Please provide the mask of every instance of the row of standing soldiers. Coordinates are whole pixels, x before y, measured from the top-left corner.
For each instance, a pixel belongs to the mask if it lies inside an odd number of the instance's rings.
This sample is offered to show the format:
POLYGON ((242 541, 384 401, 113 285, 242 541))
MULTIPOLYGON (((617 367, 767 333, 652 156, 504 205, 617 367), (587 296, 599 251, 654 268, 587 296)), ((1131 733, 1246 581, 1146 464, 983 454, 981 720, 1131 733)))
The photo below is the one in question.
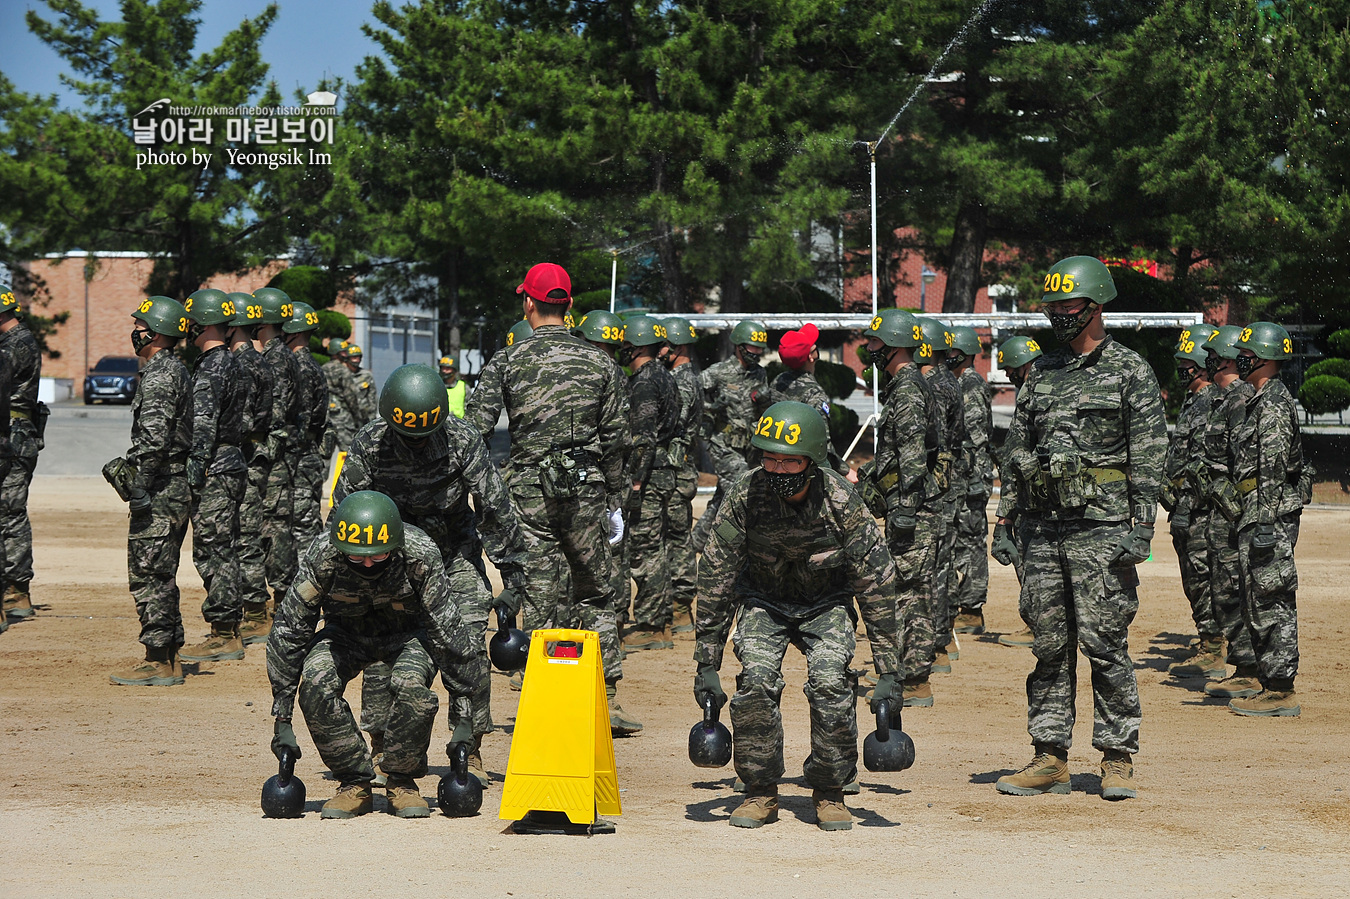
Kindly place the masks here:
POLYGON ((0 634, 8 628, 10 619, 23 620, 35 615, 30 595, 30 583, 33 577, 32 532, 27 510, 28 492, 43 442, 48 409, 38 398, 41 375, 41 351, 33 334, 18 315, 20 307, 12 287, 0 285, 0 579, 3 583, 3 611, 0 615, 0 634))

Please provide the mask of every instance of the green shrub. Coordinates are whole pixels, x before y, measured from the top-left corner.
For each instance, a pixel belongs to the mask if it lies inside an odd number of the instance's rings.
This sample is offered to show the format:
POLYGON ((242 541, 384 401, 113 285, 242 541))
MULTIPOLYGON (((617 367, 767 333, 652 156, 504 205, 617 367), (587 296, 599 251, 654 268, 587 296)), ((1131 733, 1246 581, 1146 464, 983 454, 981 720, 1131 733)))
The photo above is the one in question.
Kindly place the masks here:
POLYGON ((1329 350, 1332 355, 1343 358, 1350 358, 1350 329, 1341 329, 1331 334, 1327 340, 1329 350))
POLYGON ((1350 408, 1350 383, 1341 378, 1328 375, 1320 375, 1305 380, 1299 392, 1299 400, 1304 409, 1312 415, 1321 415, 1341 412, 1350 408))
POLYGON ((856 387, 856 375, 853 369, 845 365, 834 363, 821 359, 816 366, 815 377, 827 395, 833 399, 846 400, 854 391, 856 387))
POLYGON ((307 303, 317 310, 331 307, 337 299, 337 289, 336 282, 331 273, 326 270, 313 266, 294 266, 283 270, 271 279, 266 286, 283 290, 293 301, 307 303))
POLYGON ((829 429, 831 440, 837 452, 842 454, 848 447, 857 433, 860 421, 855 411, 839 403, 832 403, 830 407, 829 424, 829 429))
POLYGON ((1324 358, 1308 368, 1304 375, 1305 380, 1321 376, 1330 376, 1350 382, 1350 358, 1324 358))

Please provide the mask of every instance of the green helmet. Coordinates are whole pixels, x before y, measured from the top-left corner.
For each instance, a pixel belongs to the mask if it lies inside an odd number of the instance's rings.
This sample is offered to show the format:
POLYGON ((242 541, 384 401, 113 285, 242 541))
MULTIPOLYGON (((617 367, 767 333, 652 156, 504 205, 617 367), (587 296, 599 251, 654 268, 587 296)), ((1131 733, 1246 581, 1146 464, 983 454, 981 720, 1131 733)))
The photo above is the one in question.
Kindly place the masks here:
POLYGON ((319 325, 319 317, 313 307, 306 303, 296 301, 292 306, 292 317, 283 323, 282 329, 284 333, 291 334, 311 331, 317 329, 319 325))
POLYGON ((576 329, 577 335, 593 343, 617 346, 622 342, 623 337, 624 323, 618 316, 606 310, 594 310, 584 315, 576 329))
POLYGON ((131 317, 145 322, 152 332, 177 339, 187 337, 189 318, 182 304, 172 298, 161 296, 152 296, 143 301, 131 317))
POLYGON ((237 312, 236 306, 226 293, 217 289, 208 288, 197 291, 190 295, 183 305, 191 320, 200 326, 221 325, 228 325, 237 312))
POLYGON ((1117 291, 1109 270, 1098 258, 1091 256, 1073 256, 1060 261, 1051 268, 1044 279, 1041 303, 1046 303, 1084 297, 1099 305, 1104 305, 1116 297, 1117 291))
POLYGON ((826 461, 829 436, 827 427, 819 409, 800 402, 788 401, 773 404, 758 421, 751 444, 760 450, 806 456, 821 465, 826 461))
POLYGON ((969 357, 978 357, 982 351, 982 345, 974 329, 966 326, 958 326, 947 329, 952 338, 951 348, 969 357))
POLYGON ((733 346, 748 344, 766 350, 768 346, 767 337, 767 327, 761 322, 753 320, 746 320, 738 323, 734 328, 731 335, 731 342, 733 346))
POLYGON ((636 347, 644 347, 658 345, 665 342, 667 334, 665 326, 656 318, 648 315, 640 315, 627 319, 624 323, 622 338, 624 342, 636 347))
POLYGON ((1003 343, 997 352, 997 366, 1004 370, 1017 369, 1043 355, 1042 351, 1037 341, 1030 337, 1018 335, 1010 338, 1003 343))
POLYGON ((897 308, 887 308, 879 311, 863 335, 864 339, 875 337, 888 347, 912 348, 917 347, 922 343, 922 330, 914 315, 897 308))
POLYGON ((667 332, 667 342, 673 346, 693 345, 697 340, 697 333, 692 323, 681 317, 667 317, 663 323, 667 332))
POLYGON ((1238 354, 1237 342, 1243 333, 1244 329, 1241 325, 1224 325, 1215 330, 1202 345, 1207 352, 1212 352, 1221 359, 1235 360, 1238 354))
POLYGON ((326 346, 327 354, 331 357, 336 357, 345 354, 349 344, 346 339, 334 337, 329 339, 326 346))
POLYGON ((0 313, 17 312, 19 308, 19 304, 16 292, 10 287, 0 286, 0 313))
POLYGON ((532 335, 533 329, 531 325, 526 321, 523 320, 513 325, 509 330, 506 337, 506 346, 512 346, 516 343, 532 335))
POLYGON ((1236 344, 1237 350, 1248 349, 1259 359, 1274 361, 1283 361, 1293 357, 1293 348, 1290 336, 1286 329, 1278 324, 1270 322, 1254 322, 1243 330, 1236 344))
POLYGON ((262 324, 276 324, 283 325, 293 316, 293 303, 285 292, 276 288, 264 287, 254 292, 253 296, 262 308, 263 313, 262 324))
POLYGON ((1212 336, 1217 333, 1217 329, 1204 324, 1181 330, 1174 353, 1174 358, 1187 360, 1204 369, 1207 357, 1204 347, 1207 338, 1206 335, 1212 336))
POLYGON ((263 311, 261 303, 251 294, 244 292, 232 292, 227 295, 233 304, 235 312, 230 321, 230 326, 243 327, 252 327, 263 323, 263 311))
POLYGON ((333 546, 348 556, 371 556, 391 552, 401 548, 404 541, 404 526, 396 504, 386 494, 364 489, 348 495, 330 514, 328 524, 329 536, 333 546))
POLYGON ((953 340, 945 325, 935 319, 925 317, 917 319, 922 333, 922 342, 916 355, 921 364, 930 364, 945 357, 946 351, 953 345, 953 340))
POLYGON ((391 373, 380 393, 379 410, 381 416, 393 430, 408 437, 419 438, 433 433, 444 426, 448 402, 446 389, 439 373, 428 365, 415 363, 401 366, 391 373))

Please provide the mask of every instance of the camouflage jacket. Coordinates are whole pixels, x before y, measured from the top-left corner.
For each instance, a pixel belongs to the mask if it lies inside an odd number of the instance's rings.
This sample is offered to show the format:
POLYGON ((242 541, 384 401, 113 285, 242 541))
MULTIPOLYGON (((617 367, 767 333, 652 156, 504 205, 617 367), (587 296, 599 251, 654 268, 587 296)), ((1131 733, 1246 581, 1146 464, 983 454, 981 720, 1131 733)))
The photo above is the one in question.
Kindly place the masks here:
POLYGON ((1198 510, 1201 504, 1186 476, 1186 470, 1193 465, 1203 465, 1201 441, 1215 405, 1222 399, 1223 390, 1215 385, 1207 384, 1196 391, 1188 391, 1182 403, 1175 426, 1170 436, 1164 463, 1164 476, 1169 482, 1177 501, 1176 509, 1183 511, 1198 510))
POLYGON ((305 453, 318 453, 326 426, 329 403, 328 389, 322 371, 306 346, 294 350, 300 374, 298 396, 297 424, 305 453))
POLYGON ((1271 378, 1247 399, 1244 416, 1239 420, 1235 415, 1230 424, 1233 476, 1242 499, 1242 516, 1238 524, 1239 529, 1258 524, 1268 524, 1278 517, 1301 511, 1303 505, 1298 486, 1305 468, 1297 406, 1287 387, 1277 378, 1271 378))
POLYGON ((769 488, 764 470, 757 467, 731 485, 720 508, 698 569, 697 638, 695 660, 718 669, 734 615, 739 606, 761 607, 785 618, 801 621, 834 606, 850 606, 856 596, 865 622, 878 673, 896 673, 898 665, 898 636, 896 616, 896 569, 879 529, 853 487, 837 473, 818 467, 802 503, 788 503, 769 488))
POLYGON ((169 349, 156 352, 143 369, 132 406, 131 447, 125 458, 138 469, 134 485, 151 493, 156 483, 169 476, 183 473, 192 443, 193 397, 190 373, 177 354, 169 349))
POLYGON ((754 427, 763 411, 770 403, 766 371, 759 365, 746 369, 735 355, 702 371, 700 378, 704 394, 704 412, 703 435, 706 440, 720 444, 744 456, 748 454, 754 427))
POLYGON ((212 473, 239 472, 247 468, 241 447, 243 436, 243 416, 247 399, 242 374, 230 349, 223 344, 205 351, 196 360, 192 386, 192 444, 189 456, 199 462, 212 473))
POLYGON ((327 427, 335 433, 335 438, 339 449, 345 449, 357 429, 355 416, 359 410, 358 405, 359 399, 356 386, 349 368, 342 362, 336 359, 332 359, 319 368, 324 377, 329 396, 327 419, 327 427))
POLYGON ((32 416, 36 412, 41 374, 41 352, 33 335, 26 325, 20 321, 16 326, 5 332, 0 332, 0 355, 8 356, 11 364, 11 374, 9 392, 10 410, 32 416))
POLYGON ((1108 337, 1092 352, 1081 357, 1066 346, 1038 359, 1017 396, 1015 411, 1005 444, 1005 459, 1014 478, 1005 478, 998 513, 1003 518, 1019 509, 1058 519, 1150 523, 1155 520, 1157 498, 1162 486, 1167 439, 1160 390, 1152 370, 1139 355, 1108 337), (1051 471, 1043 473, 1042 457, 1049 463, 1051 471))
POLYGON ((626 460, 625 488, 634 484, 647 485, 653 469, 672 468, 668 449, 677 432, 680 412, 680 397, 673 376, 658 360, 650 360, 630 377, 628 385, 629 418, 631 441, 626 460))
POLYGON ((271 376, 272 394, 271 435, 268 442, 267 455, 269 459, 278 460, 287 452, 300 446, 298 426, 300 395, 300 376, 299 361, 280 338, 274 338, 265 345, 261 354, 271 376))
POLYGON ((594 457, 605 480, 607 495, 620 496, 624 449, 629 437, 627 420, 623 414, 623 385, 613 360, 601 350, 572 336, 563 325, 543 325, 527 338, 498 350, 484 367, 474 394, 470 397, 465 418, 487 439, 504 407, 508 415, 512 478, 537 478, 539 463, 554 450, 584 452, 594 457))
POLYGON ((920 510, 936 510, 944 498, 930 474, 939 448, 937 427, 936 402, 929 385, 915 363, 902 366, 882 390, 882 406, 877 427, 877 453, 872 463, 859 471, 860 479, 869 478, 884 498, 888 527, 896 520, 912 521, 920 510))
POLYGON ((453 699, 463 702, 473 691, 474 636, 462 620, 449 587, 440 552, 428 536, 417 527, 406 524, 403 548, 392 554, 388 565, 373 578, 359 574, 325 532, 314 538, 301 558, 296 577, 279 604, 267 646, 267 669, 273 695, 273 716, 291 719, 303 664, 321 618, 324 623, 323 634, 339 642, 375 642, 410 633, 419 634, 442 672, 442 679, 453 699))
POLYGON ((670 445, 670 457, 673 463, 682 470, 697 469, 697 446, 703 419, 704 398, 697 365, 691 362, 675 367, 671 373, 679 393, 680 401, 679 422, 676 434, 670 445))
POLYGON ((358 369, 349 373, 355 388, 356 403, 352 411, 355 426, 359 429, 367 423, 375 419, 378 411, 378 395, 373 374, 369 370, 358 369))
POLYGON ((505 487, 479 434, 466 422, 450 416, 443 426, 415 445, 392 430, 384 419, 378 418, 361 428, 353 439, 332 496, 335 506, 353 492, 374 489, 392 498, 406 522, 414 524, 426 531, 447 559, 457 555, 479 564, 485 543, 488 555, 509 583, 523 572, 526 543, 505 487), (468 504, 472 495, 477 512, 468 504))
POLYGON ((939 481, 943 476, 947 479, 945 494, 949 502, 964 493, 967 474, 965 451, 968 440, 966 429, 962 390, 956 378, 945 364, 936 364, 924 376, 932 390, 939 424, 939 453, 949 455, 939 455, 939 481))
POLYGON ((1255 395, 1255 389, 1247 382, 1239 378, 1226 388, 1219 388, 1220 393, 1211 406, 1202 431, 1195 443, 1204 465, 1208 468, 1211 477, 1231 477, 1234 469, 1232 454, 1234 448, 1233 433, 1241 425, 1246 414, 1247 401, 1255 395))
POLYGON ((804 369, 794 370, 789 369, 776 377, 771 386, 771 398, 774 402, 785 401, 792 401, 804 403, 818 409, 828 423, 830 407, 827 395, 812 373, 804 369))
POLYGON ((255 349, 250 341, 244 341, 231 350, 242 374, 241 380, 247 396, 243 421, 243 433, 255 442, 265 441, 271 427, 272 405, 272 393, 271 372, 260 353, 255 349))
POLYGON ((994 462, 991 439, 992 430, 991 391, 989 384, 972 366, 962 373, 958 380, 962 394, 966 430, 967 480, 966 495, 988 498, 992 492, 994 462))
MULTIPOLYGON (((13 364, 8 355, 0 352, 0 460, 10 460, 13 452, 11 444, 11 393, 10 388, 13 375, 13 364)), ((0 467, 4 467, 5 461, 0 461, 0 467)))

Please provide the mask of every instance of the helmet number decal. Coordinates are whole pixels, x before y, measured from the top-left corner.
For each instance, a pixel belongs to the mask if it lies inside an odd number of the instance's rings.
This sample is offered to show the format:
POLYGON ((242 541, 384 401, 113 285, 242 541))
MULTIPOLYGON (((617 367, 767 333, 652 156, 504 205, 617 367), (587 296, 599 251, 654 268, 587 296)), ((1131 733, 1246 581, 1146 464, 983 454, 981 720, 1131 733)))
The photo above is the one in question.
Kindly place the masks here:
POLYGON ((1293 351, 1291 339, 1287 337, 1283 339, 1283 352, 1286 354, 1292 355, 1293 351))
POLYGON ((294 312, 293 304, 287 303, 280 306, 280 314, 284 319, 288 319, 292 317, 294 312))
POLYGON ((16 304, 16 298, 13 291, 7 291, 0 294, 0 307, 5 307, 16 304))
POLYGON ((506 340, 506 346, 512 346, 514 342, 515 333, 508 332, 506 340))
POLYGON ((997 356, 997 362, 1000 368, 1004 363, 1004 354, 1002 350, 999 350, 997 356))
POLYGON ((1038 343, 1032 339, 1028 339, 1025 344, 1028 351, 1035 352, 1040 352, 1041 350, 1038 343))
POLYGON ((360 546, 370 546, 387 544, 389 540, 388 525, 383 523, 376 533, 372 524, 363 527, 358 523, 339 520, 336 533, 338 541, 343 543, 360 546))
MULTIPOLYGON (((606 325, 601 327, 601 339, 606 340, 622 340, 623 329, 618 327, 606 325)), ((583 323, 584 326, 584 318, 583 323)))
POLYGON ((1069 293, 1073 291, 1075 284, 1074 279, 1072 275, 1062 275, 1058 272, 1053 272, 1045 277, 1043 288, 1043 293, 1047 293, 1062 292, 1069 293))
POLYGON ((317 325, 319 322, 319 318, 316 312, 307 312, 305 315, 305 321, 307 325, 317 325))
POLYGON ((790 424, 784 420, 776 420, 767 415, 761 418, 756 429, 756 435, 770 437, 776 440, 781 440, 790 445, 794 445, 799 441, 801 433, 801 425, 794 422, 790 424))
POLYGON ((912 333, 913 339, 922 343, 923 341, 923 335, 921 326, 915 324, 912 329, 912 333))
POLYGON ((251 320, 254 319, 261 319, 263 312, 261 305, 247 304, 246 307, 246 317, 251 320))
POLYGON ((944 332, 945 342, 949 348, 953 346, 954 340, 952 334, 949 332, 944 332))
POLYGON ((154 304, 152 299, 147 299, 141 303, 138 309, 139 313, 148 313, 154 304))
POLYGON ((1253 333, 1251 327, 1246 327, 1242 332, 1239 339, 1239 342, 1249 342, 1253 333))
POLYGON ((188 319, 184 317, 179 317, 179 326, 178 330, 182 333, 186 333, 188 330, 188 319))
POLYGON ((884 320, 879 316, 875 316, 872 320, 869 330, 874 331, 879 331, 884 320))
POLYGON ((668 335, 667 329, 663 326, 658 324, 653 326, 653 331, 656 336, 663 339, 667 339, 668 335))
POLYGON ((441 408, 438 404, 433 409, 419 413, 411 410, 404 411, 401 407, 394 407, 391 417, 393 424, 408 428, 426 428, 438 424, 441 408))
POLYGON ((918 348, 917 356, 921 358, 931 358, 933 354, 933 349, 930 343, 921 343, 918 348))
POLYGON ((192 297, 188 297, 184 303, 184 307, 186 311, 191 312, 194 301, 192 297))
POLYGON ((751 331, 751 342, 767 342, 767 331, 751 331))
POLYGON ((238 313, 233 302, 228 300, 222 303, 222 313, 232 317, 238 313))
POLYGON ((1190 353, 1194 352, 1196 345, 1194 340, 1184 339, 1179 344, 1179 349, 1184 353, 1190 353))

